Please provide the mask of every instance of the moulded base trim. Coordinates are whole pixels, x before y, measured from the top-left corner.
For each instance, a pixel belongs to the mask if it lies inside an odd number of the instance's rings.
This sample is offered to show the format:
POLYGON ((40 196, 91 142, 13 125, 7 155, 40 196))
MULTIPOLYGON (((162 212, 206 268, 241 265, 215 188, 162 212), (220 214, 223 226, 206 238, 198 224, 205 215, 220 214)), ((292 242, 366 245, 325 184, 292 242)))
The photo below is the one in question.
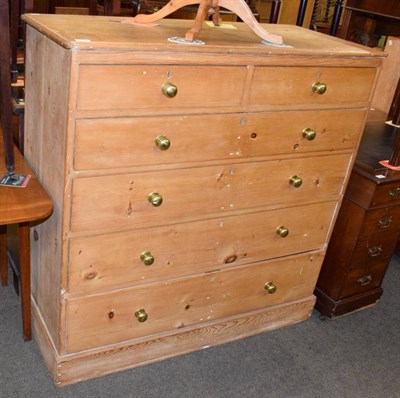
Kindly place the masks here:
POLYGON ((318 288, 316 288, 314 293, 317 297, 317 301, 315 307, 320 313, 330 319, 334 319, 341 316, 370 307, 373 305, 378 303, 383 291, 382 287, 378 287, 361 294, 359 294, 346 298, 335 301, 318 288))
POLYGON ((34 336, 56 385, 62 386, 124 370, 225 343, 299 322, 308 319, 312 312, 316 297, 312 295, 304 299, 222 319, 214 321, 129 341, 67 355, 59 355, 51 341, 37 307, 33 305, 33 328, 34 336))

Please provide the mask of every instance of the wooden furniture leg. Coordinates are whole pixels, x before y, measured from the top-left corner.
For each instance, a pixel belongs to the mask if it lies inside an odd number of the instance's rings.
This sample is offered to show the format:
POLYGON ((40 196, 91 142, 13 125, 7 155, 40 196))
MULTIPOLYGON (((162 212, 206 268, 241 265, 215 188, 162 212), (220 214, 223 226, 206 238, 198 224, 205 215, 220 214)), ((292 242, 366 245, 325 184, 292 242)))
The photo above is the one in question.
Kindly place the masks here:
POLYGON ((11 79, 12 83, 16 83, 18 78, 17 57, 19 36, 18 32, 19 22, 20 8, 20 4, 19 0, 15 1, 10 1, 10 32, 11 54, 11 79))
POLYGON ((156 12, 152 14, 139 14, 134 18, 134 22, 143 24, 156 22, 164 18, 183 7, 191 5, 200 4, 200 0, 180 0, 176 1, 171 1, 166 4, 163 8, 156 12))
POLYGON ((300 0, 300 2, 297 19, 296 24, 298 26, 302 26, 303 24, 306 11, 307 7, 308 0, 300 0))
POLYGON ((333 18, 329 34, 332 36, 336 36, 338 29, 340 21, 340 18, 342 13, 344 0, 337 0, 336 6, 335 6, 333 18))
POLYGON ((260 25, 247 5, 244 0, 219 0, 219 6, 223 7, 235 13, 245 23, 252 29, 254 33, 263 39, 269 42, 276 44, 283 44, 283 40, 281 36, 271 34, 264 29, 260 25))
POLYGON ((220 9, 218 5, 218 0, 213 0, 213 2, 212 7, 214 8, 214 12, 212 16, 212 20, 214 25, 216 26, 220 26, 222 22, 222 19, 220 15, 220 9))
POLYGON ((19 246, 20 284, 21 305, 22 311, 22 316, 23 336, 25 342, 31 340, 31 298, 30 275, 30 225, 27 221, 19 224, 18 230, 19 246))
POLYGON ((1 225, 0 228, 0 263, 1 285, 5 287, 8 283, 8 274, 7 253, 7 229, 6 225, 1 225))
POLYGON ((23 0, 24 7, 21 9, 23 9, 25 13, 32 13, 34 10, 33 0, 23 0))
POLYGON ((143 24, 156 22, 185 6, 199 4, 199 9, 196 18, 194 27, 187 33, 186 38, 187 40, 191 41, 195 40, 205 18, 205 9, 209 9, 214 4, 227 9, 236 14, 256 35, 269 42, 276 44, 282 44, 283 40, 281 36, 271 34, 261 27, 248 6, 245 0, 220 0, 216 3, 212 3, 212 0, 171 0, 160 10, 154 14, 148 15, 140 14, 133 18, 133 23, 141 23, 143 24))
POLYGON ((108 14, 106 15, 119 16, 121 13, 121 0, 111 0, 111 7, 108 14))
POLYGON ((400 80, 399 80, 393 101, 391 107, 390 113, 392 121, 393 127, 393 134, 395 137, 395 141, 389 164, 396 167, 400 167, 400 127, 395 127, 400 125, 400 80))
POLYGON ((97 15, 97 0, 89 0, 89 15, 97 15))
POLYGON ((281 2, 281 0, 272 0, 270 16, 269 23, 273 24, 277 24, 280 10, 281 2))
MULTIPOLYGON (((0 81, 0 97, 1 101, 0 106, 0 114, 2 123, 3 137, 7 170, 10 174, 14 173, 15 168, 14 151, 12 134, 11 129, 11 116, 12 112, 11 101, 11 87, 10 64, 11 55, 10 52, 10 41, 9 0, 0 0, 0 81)), ((0 159, 1 163, 4 160, 0 159)))
POLYGON ((200 3, 198 11, 196 15, 194 26, 187 32, 186 31, 185 39, 189 41, 194 41, 196 38, 202 27, 203 23, 207 16, 210 8, 212 4, 212 0, 206 0, 200 3))
MULTIPOLYGON (((19 173, 32 175, 27 188, 0 187, 0 264, 1 284, 5 285, 7 281, 7 257, 6 253, 7 243, 6 239, 8 226, 18 226, 18 242, 19 264, 18 280, 19 282, 19 292, 21 303, 23 337, 25 341, 31 340, 31 303, 30 264, 30 223, 41 221, 52 214, 52 203, 49 197, 42 187, 34 174, 20 153, 16 150, 16 167, 19 173)), ((4 153, 1 137, 0 140, 0 158, 3 158, 4 153)), ((0 163, 0 174, 4 173, 5 169, 4 165, 0 163)))

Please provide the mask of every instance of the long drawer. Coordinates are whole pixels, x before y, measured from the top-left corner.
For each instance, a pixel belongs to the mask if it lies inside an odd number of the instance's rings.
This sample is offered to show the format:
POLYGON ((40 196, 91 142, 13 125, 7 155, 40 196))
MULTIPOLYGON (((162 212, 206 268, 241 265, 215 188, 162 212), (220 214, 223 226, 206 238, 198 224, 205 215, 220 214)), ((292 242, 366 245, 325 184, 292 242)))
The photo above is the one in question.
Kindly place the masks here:
POLYGON ((174 225, 170 227, 153 228, 136 231, 73 239, 70 243, 69 282, 68 292, 73 293, 78 292, 83 294, 117 287, 138 285, 223 269, 235 265, 239 265, 313 250, 322 249, 329 229, 336 202, 325 202, 311 205, 209 220, 174 225))
POLYGON ((350 155, 346 154, 328 156, 290 159, 282 161, 258 162, 162 171, 81 178, 74 178, 73 186, 71 230, 91 233, 113 231, 130 228, 140 228, 173 224, 178 220, 182 222, 219 216, 231 211, 270 206, 281 207, 292 204, 311 203, 337 199, 343 187, 343 178, 349 165, 350 155))
POLYGON ((322 110, 305 111, 228 114, 190 115, 126 118, 78 119, 76 125, 74 168, 80 170, 101 169, 142 165, 153 165, 226 159, 245 158, 286 154, 292 154, 354 148, 365 116, 365 110, 342 110, 322 110))
POLYGON ((313 293, 323 254, 319 253, 296 256, 287 259, 254 264, 213 273, 126 290, 69 300, 67 304, 67 352, 74 352, 182 328, 188 326, 248 312, 270 306, 309 296, 313 293))
POLYGON ((288 105, 303 108, 311 105, 322 106, 328 104, 338 107, 342 104, 350 104, 354 106, 367 105, 376 72, 375 68, 296 67, 268 67, 256 66, 252 77, 248 75, 248 68, 244 66, 211 66, 193 65, 189 66, 171 65, 81 65, 79 69, 79 81, 77 93, 77 110, 135 110, 152 109, 156 113, 170 109, 232 107, 247 105, 247 100, 251 106, 265 106, 288 105), (174 85, 177 89, 176 95, 171 98, 162 93, 162 89, 166 83, 174 85), (312 88, 314 83, 324 83, 328 87, 323 94, 315 93, 312 88), (247 79, 251 80, 248 93, 245 88, 247 79))

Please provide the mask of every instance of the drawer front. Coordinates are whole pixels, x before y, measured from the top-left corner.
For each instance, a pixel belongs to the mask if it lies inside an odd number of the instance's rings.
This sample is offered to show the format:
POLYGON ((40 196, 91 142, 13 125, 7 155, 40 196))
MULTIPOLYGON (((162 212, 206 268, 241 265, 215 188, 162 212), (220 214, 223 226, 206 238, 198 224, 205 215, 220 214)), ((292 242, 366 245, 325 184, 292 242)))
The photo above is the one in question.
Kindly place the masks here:
POLYGON ((339 298, 342 299, 353 295, 360 294, 369 290, 379 287, 382 283, 388 265, 390 261, 390 258, 386 261, 381 261, 369 267, 365 267, 362 269, 357 269, 353 270, 347 275, 342 287, 341 293, 339 298))
POLYGON ((203 275, 122 291, 71 300, 67 302, 67 352, 74 352, 176 329, 183 327, 215 320, 310 296, 313 291, 322 260, 322 253, 315 254, 298 256, 287 259, 255 264, 203 275), (270 294, 264 286, 270 282, 270 294), (144 320, 146 313, 148 318, 142 323, 138 319, 144 320), (276 290, 273 294, 272 285, 276 286, 276 290), (138 310, 144 310, 139 315, 138 310))
POLYGON ((383 240, 390 239, 390 236, 394 236, 395 241, 400 231, 400 206, 393 206, 384 208, 367 211, 357 240, 363 241, 375 237, 377 238, 382 237, 383 240))
POLYGON ((399 236, 398 234, 392 235, 379 235, 377 236, 373 236, 368 239, 361 241, 357 241, 350 262, 350 269, 362 269, 366 267, 369 267, 381 262, 389 261, 393 255, 399 236))
POLYGON ((296 104, 300 105, 309 104, 321 105, 326 104, 335 104, 339 105, 343 103, 367 104, 369 100, 372 87, 374 82, 376 70, 373 68, 339 68, 329 67, 321 68, 311 67, 307 68, 303 67, 259 67, 255 69, 252 83, 250 97, 250 105, 283 105, 296 104), (318 82, 326 84, 326 91, 322 94, 315 93, 312 89, 313 85, 318 82))
POLYGON ((239 158, 246 158, 285 154, 304 153, 316 151, 329 151, 335 149, 352 149, 357 142, 365 116, 365 110, 327 110, 325 111, 303 111, 245 114, 220 114, 201 116, 190 115, 131 118, 83 119, 76 121, 76 143, 74 161, 74 169, 79 170, 101 169, 142 165, 151 165, 239 158))
POLYGON ((400 206, 400 181, 390 183, 377 185, 372 201, 371 205, 376 206, 388 204, 388 205, 399 204, 400 206))
POLYGON ((161 109, 197 107, 234 106, 241 106, 247 71, 247 67, 211 66, 195 66, 189 67, 164 65, 160 66, 142 65, 82 65, 79 70, 79 81, 77 95, 77 110, 109 110, 152 109, 156 112, 161 109), (177 93, 175 97, 168 97, 162 93, 162 88, 165 83, 173 83, 177 88, 177 93))
POLYGON ((129 228, 140 228, 164 225, 200 219, 212 216, 219 216, 231 211, 270 206, 281 207, 287 204, 295 204, 333 200, 337 199, 343 185, 343 177, 347 171, 350 155, 343 154, 314 158, 299 158, 282 161, 259 162, 177 170, 170 170, 142 173, 82 178, 76 178, 73 183, 71 231, 99 232, 116 231, 129 228), (162 199, 161 206, 154 206, 149 200, 152 193, 153 201, 162 199), (302 178, 302 185, 296 188, 289 180, 300 182, 302 178))
POLYGON ((175 225, 170 227, 156 228, 84 238, 72 239, 70 245, 69 292, 90 292, 125 286, 138 285, 223 269, 228 267, 322 248, 328 232, 336 202, 326 202, 317 204, 278 210, 175 225))

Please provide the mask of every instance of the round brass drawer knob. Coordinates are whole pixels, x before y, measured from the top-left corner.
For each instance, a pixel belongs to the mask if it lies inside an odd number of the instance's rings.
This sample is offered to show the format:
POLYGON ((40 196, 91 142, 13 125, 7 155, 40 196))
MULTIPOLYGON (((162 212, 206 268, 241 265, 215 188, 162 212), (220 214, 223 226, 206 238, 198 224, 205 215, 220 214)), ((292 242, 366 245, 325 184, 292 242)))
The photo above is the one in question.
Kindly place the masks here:
POLYGON ((147 251, 146 251, 141 254, 140 258, 144 265, 149 266, 153 264, 154 262, 154 256, 152 256, 151 252, 147 251))
POLYGON ((312 91, 317 94, 321 95, 325 93, 327 89, 327 87, 325 83, 319 82, 315 82, 312 86, 312 91))
POLYGON ((317 134, 315 130, 309 128, 305 128, 303 131, 303 136, 306 140, 311 141, 315 139, 317 134))
POLYGON ((160 150, 164 151, 168 150, 171 144, 170 140, 166 137, 162 135, 159 135, 155 140, 156 145, 160 150))
POLYGON ((163 199, 161 195, 155 192, 153 192, 149 194, 148 197, 149 202, 155 207, 157 207, 161 205, 163 201, 163 199))
POLYGON ((276 231, 276 232, 280 237, 284 238, 288 236, 289 235, 289 231, 286 227, 282 226, 279 226, 276 231))
POLYGON ((176 96, 178 92, 178 90, 177 86, 171 83, 166 83, 162 86, 161 90, 164 95, 169 98, 172 98, 176 96))
POLYGON ((301 186, 303 182, 302 178, 299 177, 295 175, 291 177, 290 176, 289 182, 293 187, 297 188, 301 186))
POLYGON ((274 294, 276 292, 277 288, 275 284, 271 281, 269 282, 267 282, 264 287, 266 291, 270 294, 274 294))
POLYGON ((145 310, 144 309, 140 309, 135 312, 135 316, 139 322, 143 323, 144 322, 148 319, 148 316, 145 310))

